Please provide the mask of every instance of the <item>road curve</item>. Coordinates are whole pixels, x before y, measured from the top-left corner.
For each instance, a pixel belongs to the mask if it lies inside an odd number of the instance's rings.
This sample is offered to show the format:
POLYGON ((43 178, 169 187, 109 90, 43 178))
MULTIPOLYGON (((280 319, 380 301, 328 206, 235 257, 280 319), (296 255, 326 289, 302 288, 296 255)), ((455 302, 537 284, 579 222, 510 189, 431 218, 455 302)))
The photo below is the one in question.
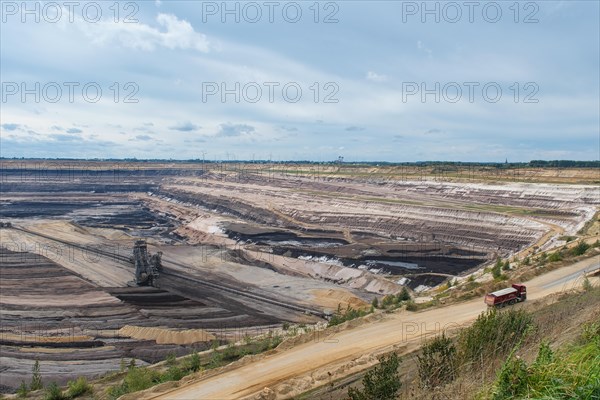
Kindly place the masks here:
MULTIPOLYGON (((470 301, 413 313, 403 311, 385 316, 382 320, 337 333, 326 340, 308 342, 214 376, 188 383, 184 386, 159 394, 154 393, 143 396, 144 399, 198 400, 213 400, 240 399, 256 394, 266 387, 271 387, 294 378, 301 377, 321 368, 360 358, 364 355, 393 346, 406 346, 405 351, 410 351, 419 345, 425 336, 438 333, 442 330, 449 330, 471 322, 486 308, 481 298, 470 301)), ((595 256, 537 277, 528 282, 528 299, 535 300, 551 294, 566 291, 581 285, 585 273, 600 267, 600 256, 595 256)), ((289 391, 283 398, 296 394, 289 391)))

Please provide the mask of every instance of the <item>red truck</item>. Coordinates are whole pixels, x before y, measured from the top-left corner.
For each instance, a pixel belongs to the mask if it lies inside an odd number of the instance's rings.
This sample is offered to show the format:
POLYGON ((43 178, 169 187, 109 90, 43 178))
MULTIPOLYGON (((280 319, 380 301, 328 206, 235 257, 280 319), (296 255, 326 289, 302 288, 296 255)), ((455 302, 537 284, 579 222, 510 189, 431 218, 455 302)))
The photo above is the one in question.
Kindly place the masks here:
POLYGON ((512 287, 503 289, 490 293, 485 296, 485 302, 488 306, 493 307, 503 307, 507 305, 511 305, 518 302, 522 302, 526 300, 527 294, 526 286, 521 284, 513 284, 512 287))

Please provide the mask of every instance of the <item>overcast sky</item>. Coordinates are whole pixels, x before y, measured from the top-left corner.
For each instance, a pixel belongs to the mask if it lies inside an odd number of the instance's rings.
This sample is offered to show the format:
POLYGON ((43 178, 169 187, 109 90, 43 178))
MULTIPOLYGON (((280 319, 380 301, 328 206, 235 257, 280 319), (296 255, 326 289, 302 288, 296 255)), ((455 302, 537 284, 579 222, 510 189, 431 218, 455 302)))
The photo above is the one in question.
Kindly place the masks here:
POLYGON ((599 1, 487 2, 428 2, 426 11, 422 2, 377 1, 225 3, 219 2, 167 1, 112 2, 28 3, 2 1, 1 33, 1 153, 3 157, 272 159, 329 161, 343 155, 347 161, 407 161, 430 160, 469 161, 528 161, 532 159, 596 160, 600 158, 599 1))

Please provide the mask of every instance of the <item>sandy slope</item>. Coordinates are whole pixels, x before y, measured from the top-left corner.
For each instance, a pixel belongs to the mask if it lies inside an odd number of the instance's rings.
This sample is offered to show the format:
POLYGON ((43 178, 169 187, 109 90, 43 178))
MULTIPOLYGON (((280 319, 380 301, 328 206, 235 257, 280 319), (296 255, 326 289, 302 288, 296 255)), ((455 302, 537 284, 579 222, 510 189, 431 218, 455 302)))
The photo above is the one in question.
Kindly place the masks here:
MULTIPOLYGON (((375 362, 374 354, 381 350, 394 346, 402 348, 406 351, 418 346, 425 336, 438 333, 442 330, 452 330, 463 324, 470 323, 486 308, 481 298, 472 301, 417 313, 402 312, 388 316, 377 322, 364 325, 338 333, 324 340, 312 341, 278 353, 229 371, 216 375, 157 396, 154 394, 144 398, 179 399, 236 399, 253 397, 267 386, 273 389, 278 398, 287 398, 327 382, 327 371, 332 372, 335 378, 367 367, 375 362)), ((568 290, 581 284, 583 272, 600 267, 600 257, 597 256, 535 278, 528 283, 529 299, 538 299, 550 294, 568 290)))

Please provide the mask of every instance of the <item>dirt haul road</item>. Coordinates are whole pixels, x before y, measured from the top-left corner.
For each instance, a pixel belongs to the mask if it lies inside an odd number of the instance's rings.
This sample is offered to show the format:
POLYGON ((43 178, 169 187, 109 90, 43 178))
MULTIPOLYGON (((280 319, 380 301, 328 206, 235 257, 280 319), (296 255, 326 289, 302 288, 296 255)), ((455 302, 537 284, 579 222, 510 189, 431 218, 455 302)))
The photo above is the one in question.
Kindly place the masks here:
MULTIPOLYGON (((402 312, 385 316, 380 320, 340 332, 328 337, 302 344, 231 370, 190 383, 185 386, 162 394, 150 393, 141 398, 188 400, 186 399, 216 400, 253 398, 267 386, 274 391, 269 398, 289 398, 310 389, 327 383, 328 371, 333 374, 334 379, 363 369, 375 363, 375 355, 383 351, 395 348, 403 352, 411 351, 420 345, 424 337, 455 329, 461 325, 470 323, 486 308, 483 299, 479 298, 471 301, 416 313, 402 312)), ((535 278, 527 283, 529 299, 539 299, 550 294, 566 291, 581 285, 585 273, 600 267, 600 257, 596 256, 535 278)))

